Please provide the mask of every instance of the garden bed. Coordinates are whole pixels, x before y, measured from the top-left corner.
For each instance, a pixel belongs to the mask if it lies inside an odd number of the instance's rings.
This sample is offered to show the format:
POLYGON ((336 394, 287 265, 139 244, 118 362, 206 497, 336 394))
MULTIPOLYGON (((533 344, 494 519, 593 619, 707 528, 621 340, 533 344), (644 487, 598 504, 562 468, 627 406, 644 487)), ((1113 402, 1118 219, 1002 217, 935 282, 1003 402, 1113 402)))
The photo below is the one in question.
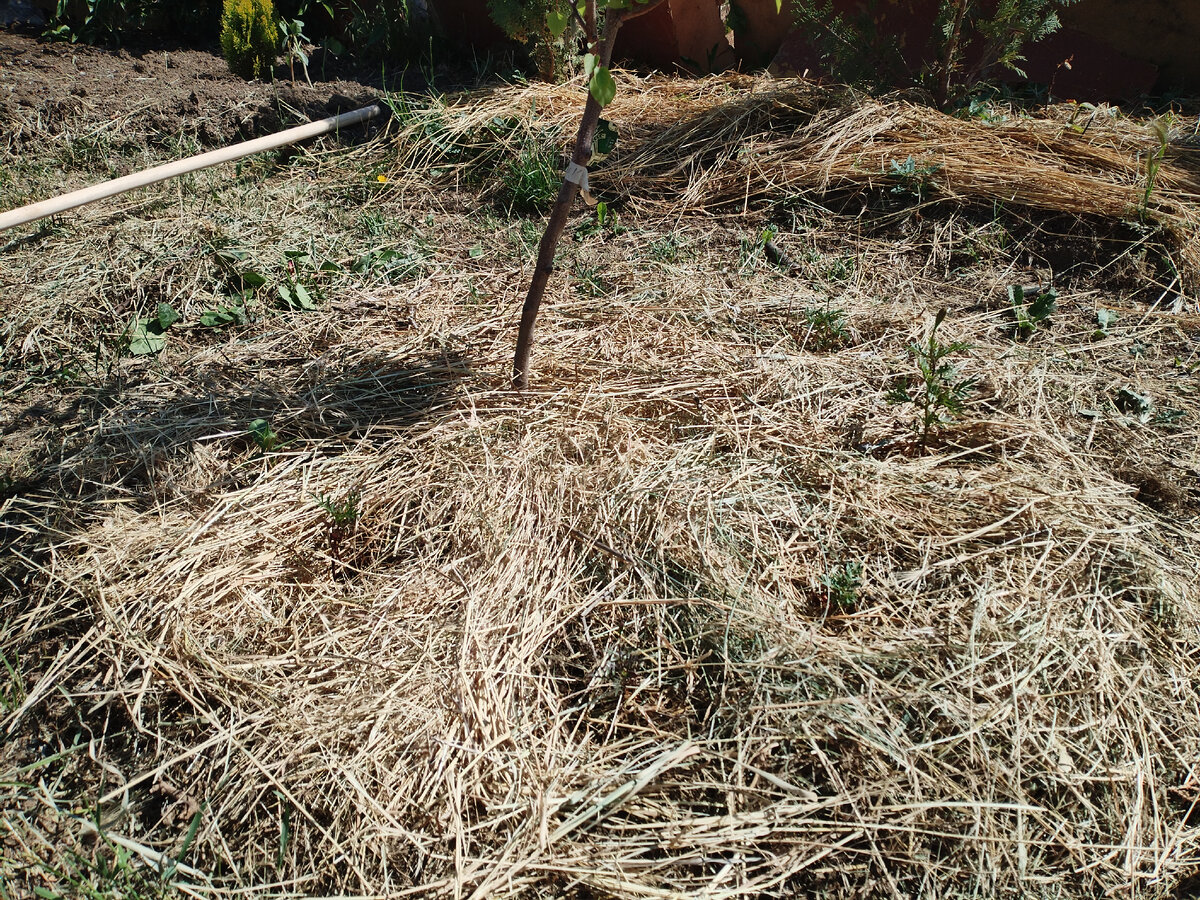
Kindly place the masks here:
MULTIPOLYGON (((730 77, 687 82, 623 77, 611 117, 623 140, 590 179, 606 213, 579 206, 559 252, 525 393, 507 388, 517 319, 543 222, 532 182, 557 163, 583 99, 579 84, 505 86, 458 96, 403 96, 389 128, 357 146, 330 141, 203 172, 0 236, 3 653, 0 878, 13 896, 99 891, 188 896, 798 896, 1190 896, 1200 861, 1199 490, 1200 324, 1189 230, 1196 219, 1195 154, 1180 114, 1156 185, 1146 198, 1138 168, 1158 146, 1144 119, 1105 109, 1078 132, 1078 110, 990 105, 973 121, 797 83, 730 77), (937 344, 953 368, 922 378, 921 355, 937 344), (1009 183, 987 179, 992 147, 1007 148, 1009 183), (1060 192, 1036 203, 1042 175, 1060 192)), ((81 97, 68 128, 11 110, 1 170, 17 203, 174 156, 170 134, 199 134, 195 119, 112 130, 111 110, 81 97), (85 135, 107 136, 96 156, 77 151, 85 135)))

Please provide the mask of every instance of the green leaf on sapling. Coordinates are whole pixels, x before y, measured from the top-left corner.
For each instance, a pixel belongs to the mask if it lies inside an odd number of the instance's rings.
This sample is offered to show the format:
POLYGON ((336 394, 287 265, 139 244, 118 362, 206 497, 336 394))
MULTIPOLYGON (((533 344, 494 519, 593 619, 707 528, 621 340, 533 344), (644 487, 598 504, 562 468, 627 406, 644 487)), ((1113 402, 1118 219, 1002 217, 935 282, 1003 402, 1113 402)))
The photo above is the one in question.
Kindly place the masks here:
POLYGON ((566 30, 570 20, 569 11, 552 9, 547 12, 546 20, 547 28, 551 34, 556 39, 561 38, 563 34, 566 30))
POLYGON ((615 99, 616 90, 616 84, 609 69, 605 67, 598 67, 592 77, 590 83, 590 93, 602 108, 608 105, 615 99))

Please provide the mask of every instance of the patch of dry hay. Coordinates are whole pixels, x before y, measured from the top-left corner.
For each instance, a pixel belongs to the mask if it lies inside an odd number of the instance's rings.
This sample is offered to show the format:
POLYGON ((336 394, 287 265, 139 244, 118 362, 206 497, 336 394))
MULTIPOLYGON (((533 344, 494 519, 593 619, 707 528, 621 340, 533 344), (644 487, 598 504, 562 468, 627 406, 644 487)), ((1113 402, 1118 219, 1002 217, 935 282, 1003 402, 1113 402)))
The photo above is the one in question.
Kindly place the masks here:
MULTIPOLYGON (((1172 234, 1181 269, 1193 287, 1200 283, 1200 221, 1195 206, 1200 197, 1200 152, 1185 119, 1173 132, 1147 198, 1147 161, 1161 146, 1152 129, 1107 107, 1085 114, 1071 105, 1036 119, 1011 111, 996 123, 958 118, 900 98, 876 99, 806 81, 728 76, 695 82, 625 79, 608 114, 621 127, 621 145, 614 158, 591 177, 595 185, 629 199, 640 208, 671 214, 741 212, 762 201, 897 186, 891 164, 913 158, 927 193, 953 204, 1002 205, 1120 221, 1146 221, 1172 234)), ((497 135, 488 125, 498 118, 524 124, 500 139, 519 142, 535 125, 552 126, 565 136, 578 112, 580 85, 528 85, 452 98, 401 120, 399 169, 427 179, 430 167, 442 162, 442 173, 462 174, 484 150, 495 150, 497 135), (467 161, 447 165, 445 148, 452 147, 467 161)))
MULTIPOLYGON (((188 332, 156 362, 115 360, 116 381, 96 378, 97 403, 32 485, 3 501, 9 547, 3 640, 35 677, 5 695, 9 802, 0 817, 15 884, 56 883, 43 869, 16 863, 68 845, 90 803, 107 832, 144 848, 143 859, 180 855, 191 819, 199 824, 174 881, 187 896, 828 896, 1173 895, 1200 866, 1200 668, 1198 619, 1196 314, 1123 306, 1108 338, 1092 336, 1103 282, 1065 288, 1052 324, 1017 342, 1008 312, 992 303, 1013 262, 945 280, 929 224, 906 243, 797 230, 777 239, 796 255, 808 244, 818 257, 798 280, 737 254, 738 231, 708 217, 672 233, 651 217, 631 218, 628 231, 565 248, 575 285, 556 279, 538 338, 535 388, 520 397, 501 389, 529 260, 494 226, 436 207, 446 199, 411 187, 363 203, 396 217, 437 209, 430 260, 406 283, 356 278, 331 282, 320 313, 265 317, 225 339, 188 332), (928 326, 926 308, 950 304, 945 336, 973 344, 956 362, 983 383, 963 419, 926 453, 913 446, 907 411, 882 399, 928 326), (1117 412, 1110 399, 1126 383, 1183 414, 1170 428, 1117 412), (1176 484, 1178 496, 1153 502, 1127 471, 1135 463, 1176 484), (847 335, 824 338, 804 313, 834 305, 846 313, 847 335), (245 422, 265 414, 284 442, 264 455, 246 435, 245 422), (852 245, 853 276, 824 278, 823 247, 852 245), (577 277, 584 263, 603 266, 604 293, 585 297, 577 277), (669 237, 683 248, 674 260, 654 261, 646 248, 669 237), (481 301, 465 287, 464 274, 490 285, 481 301), (860 564, 861 585, 836 580, 860 564)), ((291 214, 293 229, 341 228, 323 184, 353 176, 324 157, 279 184, 240 198, 291 214)), ((73 308, 83 310, 92 261, 127 238, 84 232, 60 240, 81 254, 73 308)), ((38 324, 13 321, 6 344, 33 366, 38 324)), ((663 87, 660 107, 694 99, 663 87)), ((12 258, 33 273, 37 253, 12 258)))

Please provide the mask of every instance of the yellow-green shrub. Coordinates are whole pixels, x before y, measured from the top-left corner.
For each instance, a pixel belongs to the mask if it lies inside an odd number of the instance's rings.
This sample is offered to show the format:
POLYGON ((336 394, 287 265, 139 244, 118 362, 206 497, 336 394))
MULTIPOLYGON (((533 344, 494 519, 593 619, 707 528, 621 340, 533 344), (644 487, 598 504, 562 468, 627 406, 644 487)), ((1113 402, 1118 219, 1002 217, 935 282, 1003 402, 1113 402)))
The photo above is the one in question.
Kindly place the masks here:
POLYGON ((280 33, 277 24, 272 0, 224 0, 220 40, 223 53, 231 71, 246 79, 255 78, 270 72, 278 54, 280 33))

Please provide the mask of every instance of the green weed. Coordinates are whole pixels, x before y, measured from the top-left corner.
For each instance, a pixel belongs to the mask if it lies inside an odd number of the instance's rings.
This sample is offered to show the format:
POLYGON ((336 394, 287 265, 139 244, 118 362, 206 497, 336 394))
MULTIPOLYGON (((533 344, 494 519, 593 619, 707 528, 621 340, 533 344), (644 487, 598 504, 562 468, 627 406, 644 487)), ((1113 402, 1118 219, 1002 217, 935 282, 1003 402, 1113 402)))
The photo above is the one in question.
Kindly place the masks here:
POLYGON ((1093 339, 1098 340, 1108 337, 1110 328, 1117 322, 1118 316, 1116 312, 1112 310, 1103 308, 1098 308, 1095 315, 1096 319, 1096 327, 1093 333, 1093 339))
POLYGON ((263 453, 269 453, 275 450, 280 444, 280 437, 274 430, 267 419, 259 418, 252 421, 249 425, 247 431, 263 453))
POLYGON ((919 203, 923 201, 927 193, 931 193, 936 188, 931 177, 942 168, 940 164, 931 164, 919 165, 910 154, 903 162, 893 159, 889 161, 890 169, 889 174, 896 182, 891 189, 891 194, 913 198, 919 203))
POLYGON ((803 314, 807 329, 804 344, 811 344, 818 349, 824 350, 831 349, 844 343, 849 336, 844 310, 827 305, 820 307, 815 306, 805 309, 803 314))
POLYGON ((7 679, 0 691, 0 708, 7 712, 13 711, 23 703, 27 694, 27 687, 21 672, 19 659, 15 653, 11 662, 6 654, 0 653, 0 661, 7 675, 7 679))
POLYGON ((586 220, 576 227, 574 234, 577 240, 606 234, 613 235, 619 234, 625 230, 619 223, 619 217, 617 213, 611 210, 606 202, 600 200, 595 207, 595 216, 586 220))
POLYGON ((678 234, 672 233, 651 242, 648 247, 651 258, 660 263, 673 263, 679 260, 684 245, 678 234))
POLYGON ((834 257, 825 267, 824 273, 827 280, 840 283, 846 282, 852 279, 857 269, 857 259, 853 256, 834 257))
POLYGON ((352 265, 352 271, 359 274, 372 274, 390 283, 397 283, 417 277, 424 273, 430 255, 427 249, 418 242, 404 248, 396 247, 382 247, 371 250, 361 256, 352 265))
POLYGON ((820 577, 820 583, 826 590, 826 597, 828 606, 843 612, 853 611, 857 604, 863 568, 862 562, 852 561, 840 566, 836 566, 820 577))
POLYGON ((885 396, 890 404, 909 403, 915 406, 918 414, 913 426, 922 446, 926 446, 931 435, 956 419, 964 410, 965 402, 977 383, 976 378, 960 378, 957 369, 946 360, 952 355, 970 350, 970 345, 962 342, 942 343, 936 334, 948 311, 944 307, 937 314, 928 336, 923 342, 910 344, 909 351, 919 369, 919 379, 901 378, 885 396))
POLYGON ((358 519, 361 493, 356 490, 349 493, 343 500, 337 501, 328 495, 320 494, 312 494, 318 505, 328 516, 330 524, 335 527, 345 529, 354 527, 358 519))
POLYGON ((221 328, 246 324, 250 318, 247 306, 247 294, 242 294, 228 304, 221 304, 209 309, 202 311, 199 317, 199 325, 208 328, 221 328))
POLYGON ((579 288, 582 293, 591 297, 598 297, 607 295, 612 288, 603 276, 601 268, 595 265, 581 264, 576 267, 576 274, 579 280, 579 288))
POLYGON ((767 245, 777 237, 778 229, 773 225, 768 225, 752 240, 745 237, 741 238, 739 250, 739 269, 743 271, 755 269, 763 258, 767 255, 767 245))
MULTIPOLYGON (((361 494, 359 490, 353 490, 343 499, 339 501, 328 495, 313 495, 318 505, 326 514, 326 536, 331 555, 340 567, 346 563, 345 554, 346 542, 354 536, 359 522, 361 494)), ((286 829, 286 818, 284 824, 286 829)))
POLYGON ((1028 337, 1034 333, 1040 324, 1047 322, 1051 314, 1056 311, 1057 292, 1052 288, 1044 292, 1040 291, 1027 300, 1025 289, 1020 285, 1010 285, 1007 290, 1009 300, 1015 318, 1018 335, 1022 337, 1028 337))
POLYGON ((180 319, 180 314, 169 304, 160 301, 153 316, 138 319, 126 332, 127 348, 131 355, 149 355, 159 353, 165 346, 167 330, 180 319))

